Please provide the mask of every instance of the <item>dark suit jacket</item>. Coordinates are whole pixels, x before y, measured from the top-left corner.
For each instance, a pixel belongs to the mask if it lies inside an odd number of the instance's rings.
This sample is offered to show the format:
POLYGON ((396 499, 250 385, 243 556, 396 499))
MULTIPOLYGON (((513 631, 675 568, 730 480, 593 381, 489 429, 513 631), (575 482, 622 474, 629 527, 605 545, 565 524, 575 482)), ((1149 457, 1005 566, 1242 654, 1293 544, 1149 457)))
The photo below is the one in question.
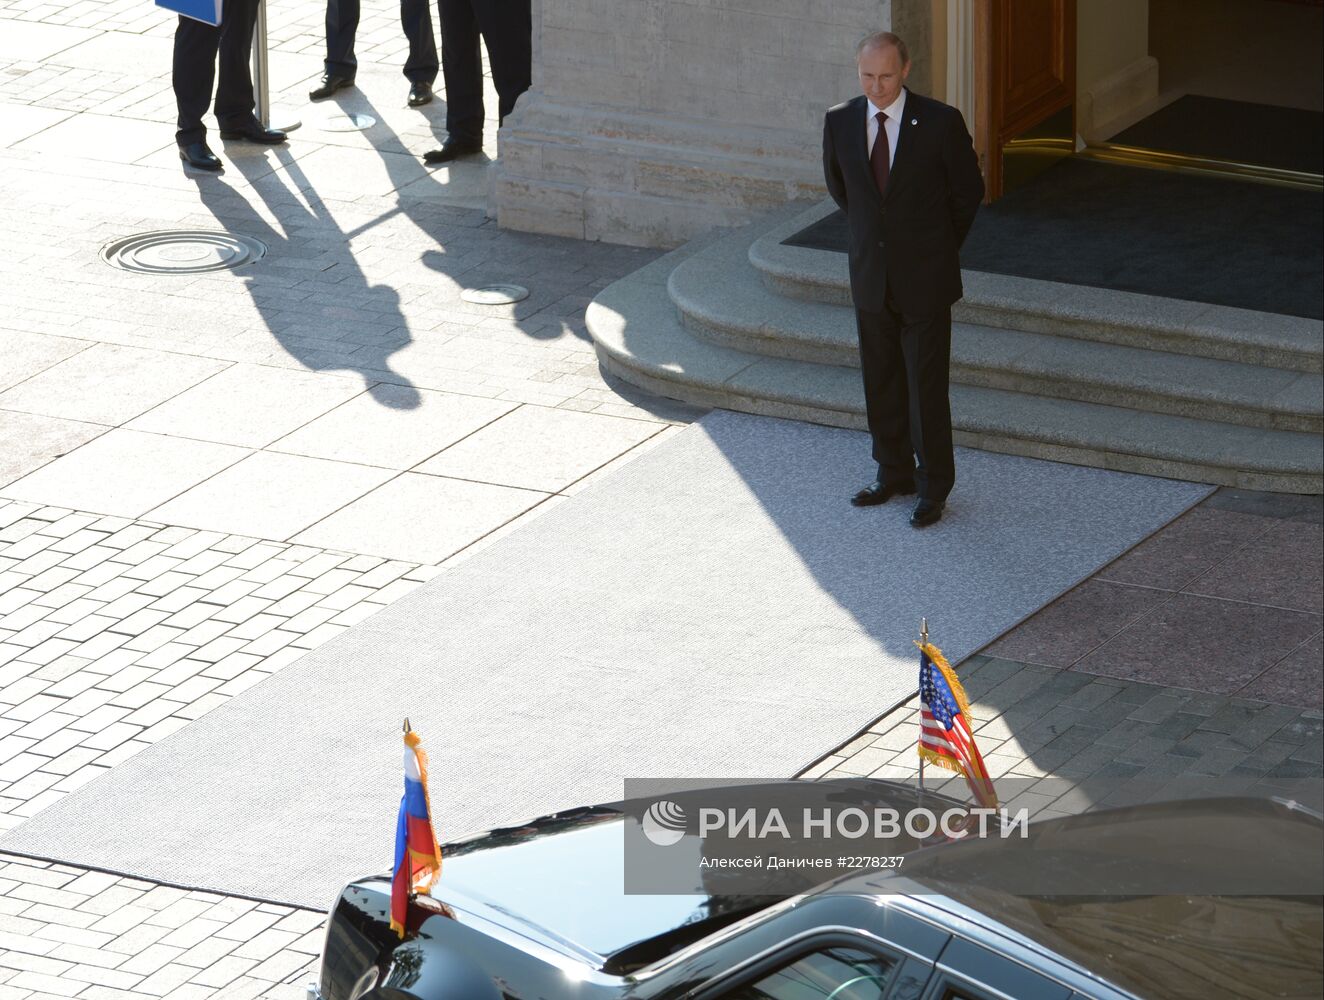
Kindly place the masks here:
POLYGON ((824 171, 828 191, 848 217, 851 287, 856 308, 881 313, 889 286, 893 301, 906 318, 926 319, 962 297, 958 251, 973 222, 985 190, 970 137, 959 110, 908 90, 885 198, 879 195, 869 160, 865 117, 869 106, 863 94, 826 112, 824 132, 824 171))

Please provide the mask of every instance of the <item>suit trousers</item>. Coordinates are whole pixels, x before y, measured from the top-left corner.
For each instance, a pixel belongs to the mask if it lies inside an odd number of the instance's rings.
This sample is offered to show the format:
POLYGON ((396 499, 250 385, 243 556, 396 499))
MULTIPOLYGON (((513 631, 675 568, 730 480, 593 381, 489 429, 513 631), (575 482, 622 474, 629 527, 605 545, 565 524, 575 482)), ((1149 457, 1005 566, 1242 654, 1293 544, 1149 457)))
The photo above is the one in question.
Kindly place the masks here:
POLYGON ((447 129, 450 139, 466 143, 481 142, 485 117, 479 35, 486 43, 494 83, 499 99, 499 115, 503 120, 513 109, 517 98, 531 86, 531 0, 438 0, 442 43, 442 63, 447 105, 447 129))
POLYGON ((951 307, 923 319, 901 315, 888 296, 883 312, 855 310, 868 425, 873 441, 873 457, 878 464, 880 480, 887 485, 906 485, 913 481, 921 498, 943 502, 953 487, 955 474, 948 385, 950 364, 951 307))
MULTIPOLYGON (((409 44, 409 54, 403 70, 404 75, 412 82, 433 83, 437 77, 439 65, 428 0, 401 0, 400 11, 402 29, 409 44)), ((357 69, 354 44, 360 17, 360 0, 327 0, 326 15, 326 30, 327 52, 324 68, 328 74, 354 79, 357 69)))
POLYGON ((206 129, 202 120, 212 97, 213 84, 217 82, 217 66, 219 54, 219 81, 216 88, 214 112, 222 127, 240 126, 254 119, 255 100, 250 65, 253 34, 259 0, 224 0, 221 25, 213 26, 181 16, 175 33, 172 74, 172 82, 177 104, 177 144, 181 146, 206 140, 206 129))

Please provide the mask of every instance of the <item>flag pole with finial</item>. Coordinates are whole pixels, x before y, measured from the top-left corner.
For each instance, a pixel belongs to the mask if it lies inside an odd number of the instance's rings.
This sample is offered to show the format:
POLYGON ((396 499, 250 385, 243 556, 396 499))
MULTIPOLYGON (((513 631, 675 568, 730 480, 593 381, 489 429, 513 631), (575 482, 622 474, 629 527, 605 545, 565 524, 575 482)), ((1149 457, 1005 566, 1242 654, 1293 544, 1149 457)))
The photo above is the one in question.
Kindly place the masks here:
MULTIPOLYGON (((920 629, 921 643, 921 658, 925 655, 924 648, 928 645, 929 635, 926 617, 922 617, 920 629)), ((918 748, 916 753, 919 757, 918 774, 918 789, 922 795, 924 789, 924 778, 925 760, 923 755, 918 753, 918 748)), ((922 688, 920 692, 919 721, 920 731, 916 746, 922 745, 923 735, 923 713, 922 688)))

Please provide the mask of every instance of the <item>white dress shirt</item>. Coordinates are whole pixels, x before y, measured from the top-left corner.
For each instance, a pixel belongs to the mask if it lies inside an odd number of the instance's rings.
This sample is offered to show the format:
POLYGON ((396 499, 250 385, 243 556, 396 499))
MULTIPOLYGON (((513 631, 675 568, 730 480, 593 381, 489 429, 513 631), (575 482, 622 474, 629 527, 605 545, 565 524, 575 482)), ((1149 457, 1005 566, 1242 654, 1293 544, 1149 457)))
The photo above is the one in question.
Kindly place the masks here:
POLYGON ((866 118, 867 136, 867 150, 871 157, 878 130, 877 114, 881 111, 887 115, 885 127, 888 141, 889 159, 889 169, 894 161, 898 142, 901 122, 905 104, 907 91, 903 86, 897 99, 886 108, 880 109, 867 99, 869 112, 866 118))

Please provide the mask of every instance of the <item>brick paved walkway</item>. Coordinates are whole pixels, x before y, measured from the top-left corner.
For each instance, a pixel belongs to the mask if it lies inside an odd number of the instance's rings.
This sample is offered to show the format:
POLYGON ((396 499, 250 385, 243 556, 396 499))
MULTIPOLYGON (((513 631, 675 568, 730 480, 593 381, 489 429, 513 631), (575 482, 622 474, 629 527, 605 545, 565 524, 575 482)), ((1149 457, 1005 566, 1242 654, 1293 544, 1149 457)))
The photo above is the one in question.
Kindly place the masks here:
MULTIPOLYGON (((416 157, 443 133, 444 105, 405 109, 404 45, 394 7, 366 7, 359 35, 360 88, 314 108, 302 96, 321 71, 321 8, 282 0, 270 3, 274 105, 305 121, 283 150, 223 147, 224 176, 189 178, 174 158, 169 67, 171 18, 139 0, 0 0, 0 230, 0 779, 0 829, 10 825, 194 719, 425 580, 662 439, 697 413, 604 380, 583 330, 583 308, 599 288, 653 258, 645 251, 502 232, 483 214, 484 162, 426 172, 416 157), (97 258, 99 248, 127 235, 172 227, 226 228, 261 240, 271 251, 260 266, 168 280, 113 271, 97 258), (459 297, 466 287, 499 280, 526 284, 532 295, 514 307, 474 307, 459 297), (330 117, 344 108, 379 120, 368 132, 339 133, 330 117)), ((1269 791, 1320 772, 1321 532, 1318 501, 1222 492, 995 643, 963 668, 989 764, 1022 803, 1046 815, 1086 807, 1070 784, 1102 774, 1135 784, 1201 774, 1232 787, 1269 791)), ((320 948, 320 915, 18 858, 0 858, 0 1000, 300 997, 320 948)), ((810 773, 912 775, 914 705, 900 707, 810 773)))
POLYGON ((398 561, 12 502, 0 502, 0 683, 0 827, 7 828, 169 734, 418 586, 439 570, 398 561))
POLYGON ((257 997, 288 1000, 302 996, 304 986, 313 980, 322 944, 322 914, 271 904, 184 890, 116 876, 0 855, 0 998, 22 1000, 75 996, 89 1000, 136 1000, 140 998, 252 1000, 257 997))

